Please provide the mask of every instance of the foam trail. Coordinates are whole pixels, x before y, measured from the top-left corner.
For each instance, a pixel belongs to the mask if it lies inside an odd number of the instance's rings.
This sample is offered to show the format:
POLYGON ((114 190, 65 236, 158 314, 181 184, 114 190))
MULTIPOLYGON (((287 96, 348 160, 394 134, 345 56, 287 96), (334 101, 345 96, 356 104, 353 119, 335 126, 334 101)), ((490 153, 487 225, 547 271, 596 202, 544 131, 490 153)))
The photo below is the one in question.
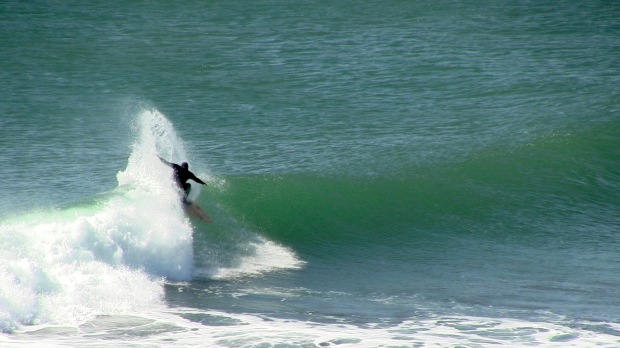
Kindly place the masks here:
POLYGON ((162 279, 187 280, 192 277, 193 267, 192 228, 182 209, 169 169, 155 157, 158 153, 172 160, 185 156, 183 145, 177 137, 171 124, 157 110, 141 110, 137 116, 139 131, 126 169, 118 174, 119 187, 108 200, 92 205, 23 216, 0 224, 0 332, 11 332, 25 324, 61 323, 65 325, 77 324, 100 314, 129 313, 151 310, 163 306, 162 279))
POLYGON ((231 217, 219 216, 217 223, 210 226, 210 233, 200 235, 195 241, 194 247, 197 252, 195 256, 196 267, 194 273, 195 277, 221 280, 252 276, 259 276, 265 273, 285 269, 298 269, 304 266, 305 262, 299 259, 294 252, 287 247, 272 241, 248 229, 231 217))

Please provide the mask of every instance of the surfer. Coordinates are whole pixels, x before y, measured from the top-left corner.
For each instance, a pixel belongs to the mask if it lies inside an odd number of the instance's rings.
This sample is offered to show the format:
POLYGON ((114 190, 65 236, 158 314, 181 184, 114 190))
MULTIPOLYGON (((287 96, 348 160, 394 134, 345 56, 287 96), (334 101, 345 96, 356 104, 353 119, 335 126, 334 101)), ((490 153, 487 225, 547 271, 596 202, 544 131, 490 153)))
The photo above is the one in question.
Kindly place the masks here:
POLYGON ((207 184, 197 177, 189 170, 189 166, 187 162, 184 162, 180 165, 175 163, 171 163, 162 158, 158 156, 159 159, 165 164, 173 168, 174 172, 174 177, 175 181, 178 185, 184 192, 183 202, 187 202, 187 197, 189 194, 191 188, 191 184, 186 181, 190 180, 190 179, 196 182, 205 185, 207 184))

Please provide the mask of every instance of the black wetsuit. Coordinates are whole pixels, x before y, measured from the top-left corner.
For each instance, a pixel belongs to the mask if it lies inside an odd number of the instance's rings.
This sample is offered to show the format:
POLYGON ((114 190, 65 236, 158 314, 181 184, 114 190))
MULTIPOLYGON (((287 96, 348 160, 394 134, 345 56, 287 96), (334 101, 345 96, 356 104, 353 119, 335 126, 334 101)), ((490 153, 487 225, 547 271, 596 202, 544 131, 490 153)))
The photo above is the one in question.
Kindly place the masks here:
POLYGON ((200 184, 206 185, 207 184, 197 177, 190 171, 189 171, 187 163, 183 163, 184 166, 169 162, 162 158, 158 156, 159 159, 165 164, 173 168, 174 172, 174 179, 180 188, 184 191, 184 196, 183 198, 184 202, 189 193, 192 185, 186 182, 191 179, 200 184))
POLYGON ((206 184, 202 180, 198 178, 189 170, 184 168, 179 165, 174 163, 170 163, 170 165, 174 171, 174 178, 180 188, 182 188, 186 196, 188 195, 191 188, 191 184, 186 182, 191 179, 200 184, 206 184))

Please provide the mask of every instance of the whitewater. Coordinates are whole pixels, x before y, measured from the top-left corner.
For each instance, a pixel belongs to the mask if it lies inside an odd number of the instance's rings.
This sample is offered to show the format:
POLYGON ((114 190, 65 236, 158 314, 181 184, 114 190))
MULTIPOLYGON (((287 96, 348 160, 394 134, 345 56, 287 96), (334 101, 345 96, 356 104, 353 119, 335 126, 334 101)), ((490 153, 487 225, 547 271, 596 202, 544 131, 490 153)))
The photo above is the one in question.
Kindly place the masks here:
MULTIPOLYGON (((187 158, 183 145, 170 122, 157 110, 143 110, 136 118, 135 127, 138 133, 126 168, 117 174, 118 188, 94 197, 91 201, 80 205, 51 211, 42 211, 9 218, 0 225, 1 264, 0 269, 0 332, 11 333, 25 325, 64 325, 77 326, 103 315, 116 315, 164 309, 163 294, 164 283, 188 281, 201 274, 217 278, 236 277, 246 273, 259 273, 276 268, 296 268, 302 263, 289 250, 258 236, 245 242, 259 249, 254 255, 246 257, 237 269, 225 268, 218 269, 207 265, 196 265, 194 261, 193 234, 196 221, 192 221, 185 215, 177 188, 171 179, 171 171, 159 161, 158 155, 175 161, 187 158), (271 257, 277 257, 277 264, 271 257)), ((201 189, 193 189, 190 199, 198 197, 201 189)), ((216 184, 215 179, 205 174, 208 181, 216 184)))

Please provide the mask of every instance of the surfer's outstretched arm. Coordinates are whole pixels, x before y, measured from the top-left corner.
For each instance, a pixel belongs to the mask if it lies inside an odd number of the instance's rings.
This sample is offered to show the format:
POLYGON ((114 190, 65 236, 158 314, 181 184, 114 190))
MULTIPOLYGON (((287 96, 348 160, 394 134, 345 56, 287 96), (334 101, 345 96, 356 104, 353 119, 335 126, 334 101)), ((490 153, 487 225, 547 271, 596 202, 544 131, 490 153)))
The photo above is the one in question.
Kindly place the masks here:
POLYGON ((172 163, 169 162, 162 158, 163 157, 157 156, 163 163, 171 167, 172 167, 172 163))
POLYGON ((203 185, 207 185, 207 184, 197 177, 192 173, 190 171, 191 176, 190 179, 194 180, 194 181, 203 185))

